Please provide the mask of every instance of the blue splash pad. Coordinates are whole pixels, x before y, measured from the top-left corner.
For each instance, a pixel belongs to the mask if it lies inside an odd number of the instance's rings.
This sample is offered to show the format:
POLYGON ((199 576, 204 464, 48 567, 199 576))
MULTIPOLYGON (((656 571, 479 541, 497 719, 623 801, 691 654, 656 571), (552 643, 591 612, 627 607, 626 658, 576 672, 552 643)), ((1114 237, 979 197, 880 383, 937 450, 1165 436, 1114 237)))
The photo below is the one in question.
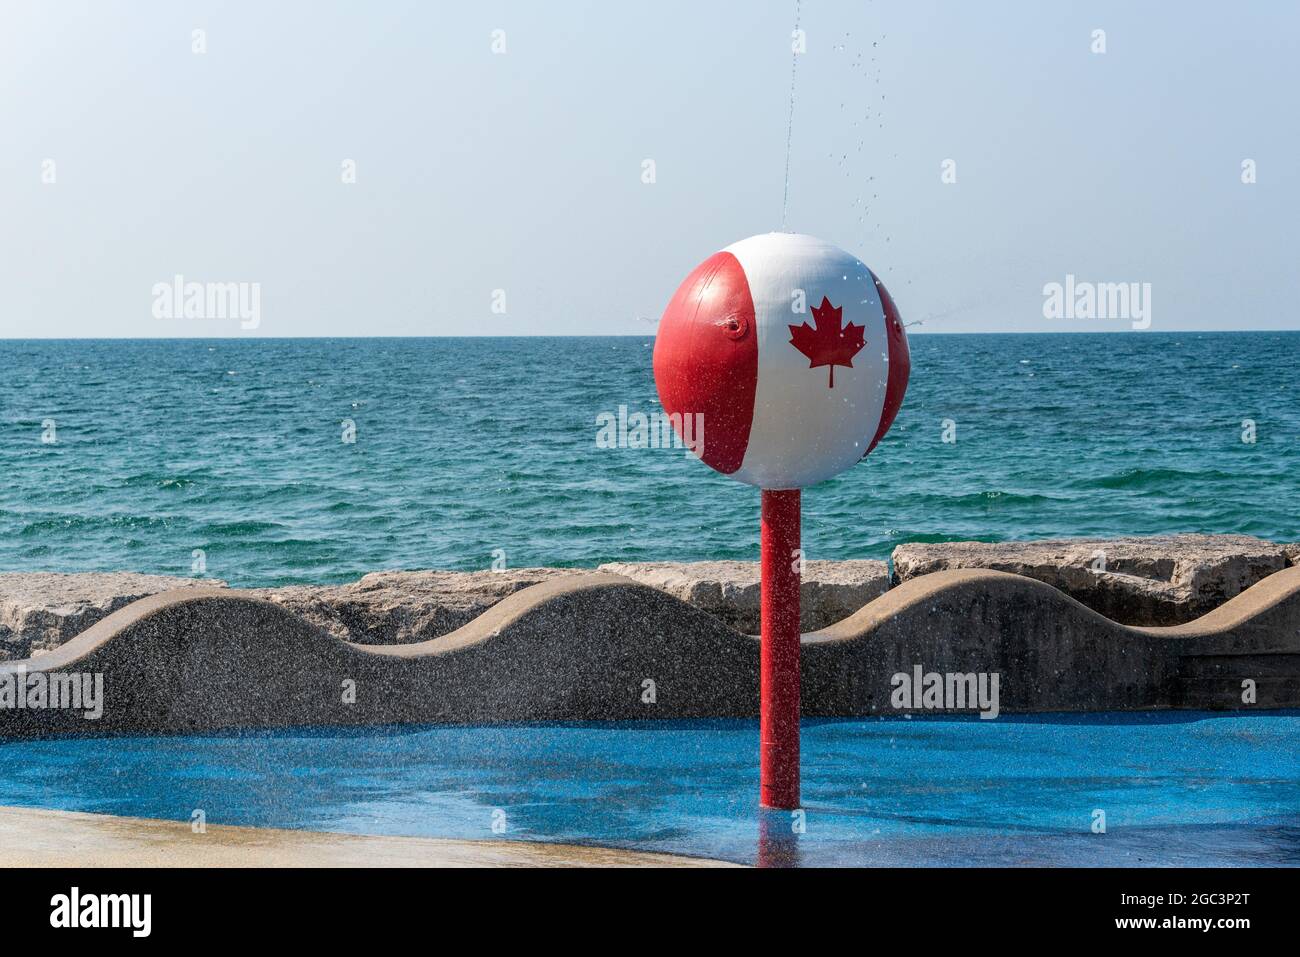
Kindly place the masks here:
POLYGON ((176 737, 71 739, 0 744, 0 804, 184 820, 201 807, 210 823, 468 839, 505 839, 589 843, 721 858, 749 863, 924 865, 1243 866, 1300 864, 1300 712, 1221 716, 1183 712, 1155 714, 970 717, 805 721, 803 732, 804 833, 795 833, 793 816, 756 808, 758 732, 753 721, 665 722, 318 730, 176 737), (1097 810, 1105 811, 1105 834, 1092 831, 1097 810))

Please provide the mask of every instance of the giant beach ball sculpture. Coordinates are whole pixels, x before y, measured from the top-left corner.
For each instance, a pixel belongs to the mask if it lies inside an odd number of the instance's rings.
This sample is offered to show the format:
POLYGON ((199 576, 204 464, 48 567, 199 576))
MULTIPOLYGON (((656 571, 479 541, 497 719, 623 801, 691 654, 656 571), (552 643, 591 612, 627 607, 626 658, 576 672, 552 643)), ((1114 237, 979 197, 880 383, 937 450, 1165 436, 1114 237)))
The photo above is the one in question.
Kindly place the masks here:
POLYGON ((888 291, 867 266, 838 247, 805 234, 771 233, 739 241, 708 258, 685 279, 670 301, 658 327, 653 362, 660 403, 676 424, 690 413, 704 416, 704 441, 699 457, 716 471, 761 489, 761 803, 768 808, 796 808, 799 804, 799 651, 800 489, 837 475, 867 455, 887 432, 902 402, 911 366, 904 327, 888 291))

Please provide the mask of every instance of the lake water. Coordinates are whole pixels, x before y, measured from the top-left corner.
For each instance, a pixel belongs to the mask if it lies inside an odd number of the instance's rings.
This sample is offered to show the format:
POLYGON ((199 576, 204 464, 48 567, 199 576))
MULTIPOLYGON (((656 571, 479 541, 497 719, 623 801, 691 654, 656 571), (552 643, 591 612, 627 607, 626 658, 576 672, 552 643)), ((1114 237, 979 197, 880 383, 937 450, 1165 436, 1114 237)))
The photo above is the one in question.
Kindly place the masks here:
MULTIPOLYGON (((607 410, 656 411, 649 338, 3 341, 0 352, 0 570, 122 570, 191 575, 200 549, 206 574, 240 586, 347 581, 381 568, 486 568, 499 548, 507 565, 593 565, 604 561, 757 558, 758 494, 669 449, 597 449, 595 416, 607 410), (355 424, 355 442, 344 442, 345 419, 355 424)), ((1300 332, 1273 333, 912 336, 913 380, 894 429, 865 463, 805 493, 803 532, 809 558, 886 557, 898 542, 1186 532, 1248 533, 1279 540, 1300 540, 1300 332), (1247 419, 1254 423, 1254 442, 1241 441, 1247 419)))

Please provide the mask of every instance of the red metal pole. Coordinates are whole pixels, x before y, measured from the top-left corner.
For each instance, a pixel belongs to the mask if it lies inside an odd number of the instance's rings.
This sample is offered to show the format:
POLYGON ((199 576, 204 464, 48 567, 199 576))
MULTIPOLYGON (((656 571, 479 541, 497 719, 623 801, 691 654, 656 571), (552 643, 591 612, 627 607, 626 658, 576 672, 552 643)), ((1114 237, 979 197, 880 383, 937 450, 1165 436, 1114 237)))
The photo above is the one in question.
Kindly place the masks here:
POLYGON ((800 801, 800 515, 800 490, 763 490, 761 501, 761 710, 760 729, 761 803, 765 808, 798 809, 800 801))

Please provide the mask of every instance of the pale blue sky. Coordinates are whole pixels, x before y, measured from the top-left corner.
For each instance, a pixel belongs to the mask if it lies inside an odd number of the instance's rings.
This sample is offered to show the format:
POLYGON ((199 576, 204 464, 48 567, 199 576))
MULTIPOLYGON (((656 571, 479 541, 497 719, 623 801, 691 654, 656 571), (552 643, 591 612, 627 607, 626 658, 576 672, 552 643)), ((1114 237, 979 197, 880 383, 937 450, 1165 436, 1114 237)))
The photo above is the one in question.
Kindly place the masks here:
MULTIPOLYGON (((0 27, 0 337, 649 334, 681 277, 728 242, 780 226, 793 2, 516 3, 314 2, 5 2, 0 27), (247 331, 235 321, 154 318, 151 287, 178 274, 197 281, 261 283, 261 325, 247 331), (340 182, 343 160, 357 161, 357 183, 340 182), (193 29, 206 30, 207 53, 191 53, 193 29), (491 312, 493 289, 506 290, 506 315, 491 312), (506 54, 491 52, 493 29, 505 30, 506 54), (642 183, 642 160, 655 160, 657 182, 642 183), (56 183, 41 183, 44 160, 55 160, 56 183)), ((1042 286, 1073 273, 1080 281, 1152 283, 1152 330, 1300 328, 1295 222, 1300 211, 1299 6, 1293 3, 804 1, 807 53, 799 58, 788 225, 854 251, 883 277, 916 332, 1130 330, 1128 321, 1045 320, 1042 286), (1241 183, 1241 162, 1256 160, 1258 183, 1241 183), (1092 30, 1105 29, 1107 53, 1090 52, 1092 30), (957 183, 941 183, 941 162, 956 160, 957 183)))

